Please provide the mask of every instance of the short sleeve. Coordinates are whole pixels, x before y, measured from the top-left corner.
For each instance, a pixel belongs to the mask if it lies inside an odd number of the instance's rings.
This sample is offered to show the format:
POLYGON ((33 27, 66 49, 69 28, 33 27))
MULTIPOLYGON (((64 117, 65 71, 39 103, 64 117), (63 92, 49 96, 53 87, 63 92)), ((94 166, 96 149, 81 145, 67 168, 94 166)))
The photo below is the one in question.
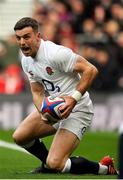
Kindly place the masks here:
POLYGON ((53 61, 56 67, 57 68, 61 70, 61 71, 68 72, 73 72, 73 69, 75 65, 77 58, 78 55, 71 50, 71 49, 61 46, 54 56, 54 57, 53 61))
POLYGON ((25 61, 25 57, 22 57, 21 62, 22 68, 24 72, 27 76, 30 82, 36 82, 36 81, 31 74, 31 72, 29 73, 27 69, 28 65, 28 64, 25 63, 29 63, 28 62, 27 58, 25 61))

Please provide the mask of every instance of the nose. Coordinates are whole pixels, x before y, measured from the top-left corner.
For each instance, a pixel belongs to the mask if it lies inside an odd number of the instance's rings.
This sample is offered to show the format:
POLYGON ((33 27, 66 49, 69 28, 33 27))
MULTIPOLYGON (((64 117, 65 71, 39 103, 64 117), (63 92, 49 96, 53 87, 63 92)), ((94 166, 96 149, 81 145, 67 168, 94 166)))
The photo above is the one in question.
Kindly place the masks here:
POLYGON ((20 40, 20 44, 21 46, 25 45, 25 41, 24 38, 21 38, 20 40))

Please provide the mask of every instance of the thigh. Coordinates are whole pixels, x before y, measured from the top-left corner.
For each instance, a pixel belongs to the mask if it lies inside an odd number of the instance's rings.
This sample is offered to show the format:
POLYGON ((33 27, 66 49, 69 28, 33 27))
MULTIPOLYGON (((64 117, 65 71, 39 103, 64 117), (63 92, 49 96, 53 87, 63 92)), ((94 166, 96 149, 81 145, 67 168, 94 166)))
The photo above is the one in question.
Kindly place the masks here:
POLYGON ((17 137, 24 143, 28 142, 36 138, 40 138, 50 135, 54 134, 56 132, 55 128, 51 126, 52 125, 46 123, 46 122, 41 119, 41 116, 38 111, 34 111, 36 112, 33 112, 22 121, 22 122, 16 130, 14 134, 17 137))
POLYGON ((60 162, 61 170, 64 166, 66 161, 74 150, 78 145, 80 141, 79 140, 77 136, 73 133, 65 129, 59 129, 55 135, 52 143, 50 148, 48 156, 47 161, 51 161, 51 162, 55 161, 60 162))

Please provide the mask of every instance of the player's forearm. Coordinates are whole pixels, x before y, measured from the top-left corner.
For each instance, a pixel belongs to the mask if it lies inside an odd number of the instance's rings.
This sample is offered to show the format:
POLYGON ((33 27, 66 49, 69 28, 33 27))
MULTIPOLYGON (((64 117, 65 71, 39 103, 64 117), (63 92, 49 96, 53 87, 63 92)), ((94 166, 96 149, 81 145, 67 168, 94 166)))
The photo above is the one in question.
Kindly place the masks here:
POLYGON ((43 97, 40 93, 33 93, 33 102, 37 110, 40 112, 41 107, 42 103, 43 97))
POLYGON ((80 73, 81 77, 80 82, 78 84, 76 88, 76 91, 77 89, 80 93, 81 91, 81 94, 84 94, 88 89, 91 85, 96 77, 98 73, 98 71, 93 65, 89 67, 81 74, 80 73))
POLYGON ((76 63, 74 67, 74 72, 79 73, 81 77, 79 82, 76 88, 76 89, 79 93, 77 93, 79 97, 86 92, 91 85, 98 73, 98 71, 96 67, 90 63, 84 58, 80 56, 78 56, 77 59, 76 63), (79 94, 80 92, 82 94, 79 94))
POLYGON ((44 96, 44 89, 42 85, 43 84, 41 84, 37 82, 34 82, 30 83, 32 95, 34 104, 39 112, 40 112, 41 107, 43 98, 44 96))

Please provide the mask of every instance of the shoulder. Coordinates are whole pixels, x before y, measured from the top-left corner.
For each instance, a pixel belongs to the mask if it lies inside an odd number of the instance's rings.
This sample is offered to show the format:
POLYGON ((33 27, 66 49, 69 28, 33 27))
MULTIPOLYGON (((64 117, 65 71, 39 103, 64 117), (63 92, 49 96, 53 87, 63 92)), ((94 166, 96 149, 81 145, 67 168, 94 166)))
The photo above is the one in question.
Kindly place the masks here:
POLYGON ((52 59, 52 61, 56 61, 60 59, 63 59, 64 56, 66 59, 66 56, 69 57, 73 55, 74 54, 72 50, 64 46, 56 44, 50 41, 45 41, 45 45, 44 46, 46 49, 47 54, 48 58, 48 59, 52 59))
POLYGON ((53 49, 53 48, 57 49, 62 45, 59 45, 53 42, 48 40, 46 41, 43 40, 43 43, 46 48, 50 48, 53 49))
POLYGON ((44 41, 44 50, 46 50, 48 54, 53 56, 53 55, 57 53, 57 52, 61 47, 62 46, 54 43, 55 42, 48 41, 44 41))
POLYGON ((44 50, 46 50, 48 56, 54 58, 55 58, 58 53, 61 52, 62 53, 63 52, 64 53, 65 48, 67 50, 69 49, 61 45, 57 44, 53 43, 55 42, 48 41, 44 41, 44 50))
POLYGON ((41 38, 41 43, 38 51, 36 57, 40 63, 42 59, 46 59, 44 60, 48 62, 46 63, 53 61, 55 56, 55 55, 61 46, 56 44, 53 42, 49 41, 45 41, 42 39, 41 38))

